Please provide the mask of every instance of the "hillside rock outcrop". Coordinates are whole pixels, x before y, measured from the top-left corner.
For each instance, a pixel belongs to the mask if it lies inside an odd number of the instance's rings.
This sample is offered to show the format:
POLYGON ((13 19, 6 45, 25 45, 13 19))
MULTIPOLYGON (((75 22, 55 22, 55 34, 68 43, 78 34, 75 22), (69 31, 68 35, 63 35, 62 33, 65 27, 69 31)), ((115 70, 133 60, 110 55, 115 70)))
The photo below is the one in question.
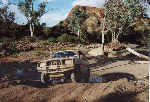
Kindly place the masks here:
POLYGON ((69 17, 73 17, 72 16, 73 9, 78 8, 80 10, 85 10, 88 16, 89 17, 85 19, 82 25, 82 27, 81 27, 83 32, 87 34, 92 34, 92 36, 95 32, 95 34, 100 31, 100 29, 101 19, 102 19, 104 14, 104 10, 101 8, 92 7, 86 6, 80 6, 78 5, 73 8, 72 9, 69 13, 67 17, 63 22, 63 24, 64 24, 66 28, 67 26, 69 30, 70 28, 68 25, 67 20, 69 17))
POLYGON ((104 13, 102 8, 99 8, 87 6, 80 6, 78 5, 73 8, 72 9, 69 13, 67 17, 67 18, 72 16, 72 12, 74 8, 78 8, 80 10, 85 10, 86 12, 89 16, 93 14, 96 14, 98 17, 100 21, 102 17, 103 18, 104 13))

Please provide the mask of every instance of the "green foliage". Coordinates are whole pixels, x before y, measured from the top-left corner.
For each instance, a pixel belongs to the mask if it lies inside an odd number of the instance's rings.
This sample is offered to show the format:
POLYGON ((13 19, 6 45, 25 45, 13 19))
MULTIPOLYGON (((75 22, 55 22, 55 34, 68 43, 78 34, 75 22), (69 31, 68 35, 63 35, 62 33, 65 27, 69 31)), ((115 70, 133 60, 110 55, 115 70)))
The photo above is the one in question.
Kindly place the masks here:
POLYGON ((17 50, 16 45, 14 42, 9 42, 8 47, 8 48, 11 52, 16 53, 18 52, 18 48, 17 50))
POLYGON ((44 33, 50 33, 51 31, 52 30, 48 27, 45 27, 44 29, 43 27, 44 33))
POLYGON ((88 41, 84 39, 78 39, 78 41, 82 44, 86 44, 88 41))
POLYGON ((49 51, 38 51, 36 54, 36 56, 43 56, 48 57, 49 55, 49 51))
POLYGON ((115 39, 118 40, 119 35, 122 34, 122 33, 127 31, 129 26, 130 26, 137 21, 142 17, 144 16, 144 12, 145 8, 146 7, 142 6, 142 1, 144 0, 106 0, 104 7, 104 16, 105 20, 104 22, 108 30, 112 32, 112 34, 116 36, 115 39))
POLYGON ((0 42, 6 42, 10 40, 10 38, 3 36, 0 37, 0 42))
POLYGON ((136 28, 136 33, 137 31, 140 35, 140 41, 146 44, 150 44, 150 25, 148 24, 142 24, 137 27, 136 28))
POLYGON ((38 5, 38 10, 35 10, 34 8, 34 4, 35 0, 27 0, 23 1, 19 1, 18 7, 19 7, 22 12, 23 12, 27 19, 30 23, 38 24, 40 22, 38 22, 41 16, 46 13, 46 9, 45 11, 46 6, 46 2, 43 2, 38 5))
POLYGON ((68 18, 67 21, 70 25, 71 27, 72 32, 76 32, 81 29, 82 22, 89 16, 87 15, 85 10, 79 10, 78 8, 74 8, 72 12, 72 17, 68 18))
POLYGON ((36 37, 38 36, 34 36, 33 39, 35 39, 36 42, 38 42, 42 39, 41 36, 36 37))
POLYGON ((66 34, 64 34, 60 36, 57 38, 58 43, 59 42, 64 42, 62 43, 71 42, 75 43, 79 42, 79 38, 75 36, 66 34))
POLYGON ((30 23, 30 28, 31 36, 32 36, 33 31, 34 33, 34 27, 36 27, 40 25, 40 22, 39 21, 43 14, 44 15, 46 12, 46 6, 47 2, 43 2, 38 5, 38 9, 36 10, 34 6, 35 0, 26 0, 24 1, 19 1, 18 5, 19 9, 23 12, 28 21, 29 25, 30 23))
POLYGON ((0 8, 0 23, 2 23, 9 24, 14 23, 15 18, 13 17, 15 16, 14 13, 15 12, 11 12, 8 10, 8 6, 7 5, 0 8))
POLYGON ((57 42, 57 38, 53 37, 52 37, 48 38, 48 40, 49 44, 51 42, 56 43, 57 42))
POLYGON ((149 29, 149 33, 147 38, 149 46, 150 44, 150 31, 149 29))
POLYGON ((143 17, 146 9, 144 6, 142 6, 145 0, 123 0, 123 3, 125 9, 126 9, 125 13, 126 12, 129 14, 127 15, 128 19, 126 19, 130 22, 132 22, 132 23, 138 20, 137 17, 143 17))
POLYGON ((14 23, 15 17, 14 12, 11 12, 8 7, 8 5, 4 5, 6 6, 0 7, 0 31, 1 35, 11 35, 9 34, 14 35, 15 31, 15 28, 14 23))
POLYGON ((21 40, 25 41, 34 42, 36 41, 36 37, 24 36, 24 37, 19 40, 21 40))
MULTIPOLYGON (((83 9, 79 10, 81 9, 75 8, 74 8, 72 12, 72 17, 68 18, 67 21, 70 25, 71 29, 72 32, 77 34, 78 31, 80 35, 77 36, 79 36, 78 41, 79 39, 86 40, 83 38, 86 38, 85 35, 81 35, 84 33, 82 33, 82 29, 81 28, 82 24, 88 16, 85 10, 83 9)), ((80 41, 79 41, 77 42, 82 42, 80 41)))
POLYGON ((49 36, 52 32, 51 28, 49 27, 43 27, 43 33, 45 34, 42 34, 46 37, 50 37, 49 36))

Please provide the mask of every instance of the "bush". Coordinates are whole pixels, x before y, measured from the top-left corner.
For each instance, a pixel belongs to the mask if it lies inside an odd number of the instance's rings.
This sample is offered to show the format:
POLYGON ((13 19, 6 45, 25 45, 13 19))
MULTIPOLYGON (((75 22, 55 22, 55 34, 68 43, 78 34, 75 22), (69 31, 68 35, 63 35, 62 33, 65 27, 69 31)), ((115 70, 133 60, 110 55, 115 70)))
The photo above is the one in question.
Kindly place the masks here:
POLYGON ((64 42, 62 43, 67 42, 77 43, 79 39, 78 37, 72 35, 64 34, 60 36, 57 38, 58 43, 59 42, 64 42))
POLYGON ((20 40, 32 42, 34 42, 38 39, 35 37, 25 36, 20 39, 20 40))
POLYGON ((51 42, 56 43, 57 41, 58 40, 54 37, 52 37, 48 38, 48 40, 49 44, 51 42))
POLYGON ((2 36, 1 38, 0 36, 0 42, 6 42, 10 40, 10 38, 2 36))
POLYGON ((10 51, 14 53, 18 52, 18 49, 15 47, 17 47, 16 43, 12 42, 9 42, 7 47, 9 50, 10 51))
POLYGON ((86 40, 83 39, 79 39, 80 43, 82 44, 86 44, 87 43, 86 40))
POLYGON ((28 41, 23 41, 19 40, 21 41, 15 41, 6 43, 5 45, 7 50, 13 53, 16 52, 24 51, 28 51, 32 50, 32 46, 30 42, 28 41))

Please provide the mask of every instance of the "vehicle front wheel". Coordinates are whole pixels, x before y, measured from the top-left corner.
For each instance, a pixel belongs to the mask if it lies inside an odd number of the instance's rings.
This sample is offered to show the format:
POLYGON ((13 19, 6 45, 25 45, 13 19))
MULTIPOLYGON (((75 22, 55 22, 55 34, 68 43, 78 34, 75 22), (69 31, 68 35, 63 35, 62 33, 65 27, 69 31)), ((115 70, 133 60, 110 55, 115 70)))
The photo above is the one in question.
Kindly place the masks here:
POLYGON ((75 83, 76 81, 75 77, 75 73, 71 73, 71 81, 75 83))
POLYGON ((90 71, 87 71, 84 75, 84 82, 87 82, 85 83, 89 82, 90 75, 90 71))
POLYGON ((42 73, 41 76, 41 83, 45 84, 49 82, 50 78, 49 77, 46 73, 42 73))

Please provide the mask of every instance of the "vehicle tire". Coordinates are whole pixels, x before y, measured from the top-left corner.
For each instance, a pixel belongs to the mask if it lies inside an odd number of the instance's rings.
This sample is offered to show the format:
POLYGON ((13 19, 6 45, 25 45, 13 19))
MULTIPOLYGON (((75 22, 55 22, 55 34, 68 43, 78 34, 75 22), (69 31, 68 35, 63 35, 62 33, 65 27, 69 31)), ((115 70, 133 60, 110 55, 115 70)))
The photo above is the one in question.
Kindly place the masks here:
POLYGON ((71 81, 75 83, 76 82, 75 73, 73 73, 75 72, 71 73, 71 81))
POLYGON ((89 82, 90 75, 90 71, 88 70, 84 75, 84 82, 87 82, 85 83, 89 82))
POLYGON ((63 83, 66 81, 62 78, 61 80, 60 78, 60 82, 63 83))
POLYGON ((50 78, 49 77, 46 73, 42 73, 41 76, 41 83, 46 84, 48 83, 50 78))

